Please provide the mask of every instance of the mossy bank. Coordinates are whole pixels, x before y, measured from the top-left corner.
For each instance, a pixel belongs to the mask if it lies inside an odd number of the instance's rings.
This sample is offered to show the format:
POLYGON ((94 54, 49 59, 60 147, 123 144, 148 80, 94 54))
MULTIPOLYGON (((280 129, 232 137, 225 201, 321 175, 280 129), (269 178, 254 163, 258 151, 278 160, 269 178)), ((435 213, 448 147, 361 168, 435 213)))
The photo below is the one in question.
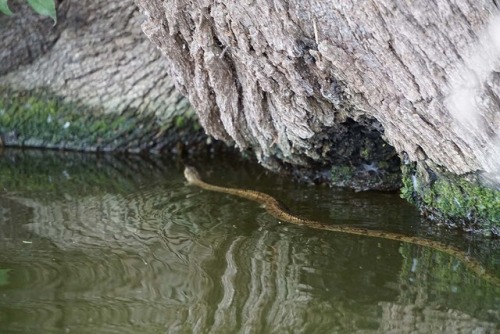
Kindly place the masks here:
MULTIPOLYGON (((0 86, 0 146, 27 147, 96 152, 117 152, 140 153, 144 152, 186 154, 190 155, 216 151, 231 150, 221 142, 212 141, 206 136, 189 104, 183 100, 164 113, 170 117, 159 118, 152 113, 140 112, 131 109, 120 113, 112 113, 88 107, 84 103, 70 102, 59 96, 42 91, 14 91, 0 86)), ((490 184, 486 184, 475 174, 457 176, 447 172, 439 167, 421 162, 402 165, 402 197, 416 205, 427 218, 443 223, 449 226, 500 236, 500 191, 490 184)), ((378 157, 359 158, 359 168, 347 167, 331 167, 319 172, 305 169, 296 169, 291 174, 300 175, 297 179, 305 179, 310 174, 317 178, 318 173, 328 184, 362 190, 380 188, 384 190, 394 189, 400 186, 400 174, 394 171, 394 166, 400 161, 392 157, 391 164, 369 164, 364 161, 379 161, 383 162, 395 154, 378 157), (391 187, 381 188, 379 183, 391 187)))
POLYGON ((69 102, 55 94, 39 91, 13 91, 7 88, 0 87, 0 137, 2 146, 48 148, 95 152, 128 152, 132 153, 149 152, 181 151, 188 147, 199 148, 201 143, 205 150, 207 138, 200 126, 194 112, 187 102, 174 106, 175 110, 168 111, 169 117, 160 119, 151 113, 142 112, 132 109, 119 113, 108 112, 87 106, 83 103, 69 102))
POLYGON ((445 171, 439 167, 422 162, 406 164, 402 166, 403 176, 403 186, 401 192, 401 196, 419 207, 424 216, 432 220, 440 222, 452 227, 457 227, 469 231, 479 231, 483 233, 498 237, 500 236, 500 191, 497 186, 484 180, 477 174, 470 174, 458 176, 445 171))

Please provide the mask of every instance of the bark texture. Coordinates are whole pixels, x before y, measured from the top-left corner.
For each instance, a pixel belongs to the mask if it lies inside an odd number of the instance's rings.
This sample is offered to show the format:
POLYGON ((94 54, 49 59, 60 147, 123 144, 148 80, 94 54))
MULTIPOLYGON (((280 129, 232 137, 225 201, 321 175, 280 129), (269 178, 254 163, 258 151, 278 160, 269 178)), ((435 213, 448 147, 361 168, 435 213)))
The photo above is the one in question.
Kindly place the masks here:
MULTIPOLYGON (((57 9, 58 23, 54 26, 52 21, 37 14, 24 2, 15 2, 12 7, 14 15, 10 17, 0 15, 0 84, 3 88, 2 105, 4 113, 0 119, 0 133, 4 145, 49 147, 85 150, 117 150, 128 151, 161 150, 167 147, 175 147, 180 136, 174 139, 175 122, 177 118, 190 119, 193 114, 189 102, 177 92, 167 73, 167 65, 156 48, 149 42, 140 29, 142 16, 132 1, 101 3, 90 1, 70 1, 59 1, 57 9), (36 97, 37 101, 57 100, 55 114, 40 115, 41 122, 37 122, 37 117, 29 114, 33 108, 34 100, 17 99, 17 92, 26 97, 36 97), (116 126, 121 121, 130 123, 128 127, 116 126), (81 136, 76 135, 83 129, 89 130, 81 136), (94 136, 100 129, 107 134, 94 136), (30 108, 17 108, 16 103, 30 108), (64 138, 64 132, 73 132, 64 138), (7 121, 8 116, 16 121, 7 121), (59 122, 60 128, 53 126, 59 122)), ((193 137, 200 139, 202 134, 195 135, 196 131, 191 128, 193 137)), ((45 105, 39 109, 51 109, 45 105)))
POLYGON ((366 169, 376 169, 378 162, 392 158, 380 137, 393 146, 399 155, 410 161, 428 161, 456 174, 462 174, 482 170, 493 174, 497 172, 498 159, 492 157, 497 144, 500 121, 498 58, 495 41, 497 37, 488 33, 488 25, 498 10, 494 1, 420 1, 404 2, 392 0, 349 3, 329 0, 263 1, 187 1, 135 0, 147 17, 142 29, 167 57, 171 65, 170 72, 183 92, 187 94, 199 114, 203 127, 216 138, 234 142, 241 149, 253 149, 262 162, 270 166, 283 162, 311 167, 316 163, 331 166, 350 156, 353 163, 366 169), (470 104, 477 116, 454 117, 456 101, 470 104), (359 139, 345 145, 345 141, 353 137, 350 131, 360 133, 373 147, 359 139), (365 151, 372 148, 379 153, 371 154, 365 151), (476 61, 486 64, 479 70, 476 61), (350 146, 352 152, 344 152, 350 146))

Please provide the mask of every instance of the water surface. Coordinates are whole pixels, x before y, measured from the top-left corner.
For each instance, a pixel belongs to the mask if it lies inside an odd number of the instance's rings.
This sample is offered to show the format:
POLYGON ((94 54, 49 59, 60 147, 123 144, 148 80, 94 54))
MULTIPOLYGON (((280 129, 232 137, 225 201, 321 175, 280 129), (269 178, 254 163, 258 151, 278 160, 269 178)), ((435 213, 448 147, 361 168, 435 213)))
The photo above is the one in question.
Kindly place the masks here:
MULTIPOLYGON (((5 151, 0 156, 0 333, 393 333, 470 332, 491 333, 500 330, 500 289, 470 271, 458 260, 432 249, 390 241, 321 231, 280 223, 256 204, 246 200, 185 185, 182 162, 156 158, 116 157, 33 151, 5 151)), ((348 224, 444 240, 469 253, 494 275, 500 276, 500 247, 496 241, 445 230, 434 229, 420 222, 417 212, 395 194, 366 192, 360 193, 294 184, 268 173, 253 164, 228 159, 194 161, 207 181, 220 185, 255 189, 276 196, 300 216, 335 224, 348 224)))

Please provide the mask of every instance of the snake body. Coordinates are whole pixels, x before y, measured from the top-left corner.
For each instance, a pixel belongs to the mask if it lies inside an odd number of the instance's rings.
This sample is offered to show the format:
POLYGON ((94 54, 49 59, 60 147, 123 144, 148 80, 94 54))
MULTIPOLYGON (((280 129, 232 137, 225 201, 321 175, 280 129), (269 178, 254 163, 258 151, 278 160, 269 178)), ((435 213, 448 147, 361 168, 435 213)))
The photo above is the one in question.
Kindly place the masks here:
POLYGON ((485 280, 500 286, 500 278, 489 273, 485 269, 480 263, 461 250, 453 246, 444 243, 415 236, 410 236, 397 233, 373 230, 350 226, 325 224, 317 221, 305 219, 292 214, 275 198, 267 194, 258 191, 217 186, 204 182, 195 168, 186 165, 184 175, 188 183, 209 191, 212 191, 234 195, 260 203, 270 215, 281 221, 297 225, 304 226, 316 229, 382 239, 397 241, 416 245, 431 248, 450 255, 461 261, 469 269, 485 280))

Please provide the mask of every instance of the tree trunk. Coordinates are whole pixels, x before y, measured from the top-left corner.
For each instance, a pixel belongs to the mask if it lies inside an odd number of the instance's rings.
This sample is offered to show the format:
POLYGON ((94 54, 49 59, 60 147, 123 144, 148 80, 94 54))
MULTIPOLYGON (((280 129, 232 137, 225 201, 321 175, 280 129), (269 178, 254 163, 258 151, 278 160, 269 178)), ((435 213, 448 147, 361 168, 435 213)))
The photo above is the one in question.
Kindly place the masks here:
POLYGON ((478 221, 483 224, 500 223, 500 197, 494 182, 500 181, 500 77, 498 73, 500 53, 500 20, 495 1, 420 1, 404 2, 392 0, 349 3, 329 0, 191 1, 136 0, 146 17, 143 30, 169 60, 171 73, 181 91, 187 94, 208 133, 219 139, 234 142, 241 150, 252 149, 264 165, 272 168, 289 167, 313 170, 318 178, 330 177, 332 183, 359 186, 354 176, 366 176, 372 188, 385 188, 402 159, 404 165, 404 196, 418 201, 432 213, 456 218, 455 222, 478 221), (490 211, 481 212, 481 204, 468 200, 473 191, 485 192, 490 211), (458 191, 445 194, 445 187, 458 191), (465 181, 467 186, 456 183, 465 181))
POLYGON ((0 108, 4 111, 0 120, 0 145, 50 147, 94 151, 159 151, 177 148, 179 142, 186 140, 197 141, 207 140, 202 132, 193 130, 194 114, 187 100, 178 93, 167 73, 167 65, 156 48, 149 42, 140 29, 141 15, 132 1, 101 3, 86 1, 61 1, 57 8, 58 22, 54 27, 52 20, 38 15, 24 2, 12 3, 13 16, 0 15, 0 108))

